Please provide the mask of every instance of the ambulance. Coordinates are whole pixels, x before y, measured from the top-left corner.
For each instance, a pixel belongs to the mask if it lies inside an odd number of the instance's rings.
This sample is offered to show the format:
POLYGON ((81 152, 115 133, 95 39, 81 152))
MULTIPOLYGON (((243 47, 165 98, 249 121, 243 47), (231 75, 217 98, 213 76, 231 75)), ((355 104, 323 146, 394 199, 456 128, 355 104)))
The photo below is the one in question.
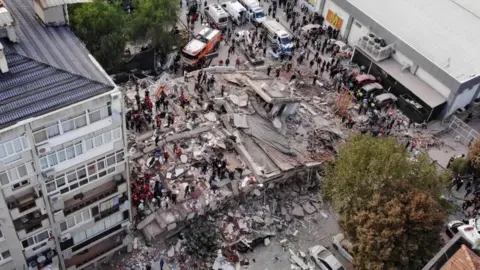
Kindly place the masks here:
POLYGON ((185 66, 196 66, 197 64, 201 64, 204 60, 208 59, 218 48, 222 39, 222 36, 220 31, 216 29, 209 28, 205 28, 199 32, 196 37, 189 42, 182 50, 181 56, 182 62, 185 66))
POLYGON ((229 15, 220 5, 216 4, 213 4, 206 6, 204 12, 206 16, 207 21, 210 25, 212 27, 216 29, 226 29, 228 25, 228 21, 229 15))

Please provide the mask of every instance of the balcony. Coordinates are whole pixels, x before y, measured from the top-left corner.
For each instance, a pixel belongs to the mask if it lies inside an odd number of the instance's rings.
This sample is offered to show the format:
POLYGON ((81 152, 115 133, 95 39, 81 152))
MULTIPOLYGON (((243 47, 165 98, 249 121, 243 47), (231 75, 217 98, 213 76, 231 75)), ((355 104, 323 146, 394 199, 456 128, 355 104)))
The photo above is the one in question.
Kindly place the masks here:
POLYGON ((32 269, 37 269, 34 267, 38 267, 38 269, 40 269, 45 266, 50 264, 54 264, 57 259, 56 254, 57 256, 55 249, 48 249, 27 259, 27 264, 28 266, 34 268, 32 269))
POLYGON ((123 241, 127 232, 123 231, 113 236, 108 238, 107 238, 100 242, 84 250, 70 259, 65 260, 65 266, 68 268, 75 266, 78 267, 98 258, 107 253, 112 252, 119 249, 123 245, 123 241))
POLYGON ((14 198, 7 203, 9 209, 12 217, 12 219, 18 219, 27 214, 29 214, 40 208, 44 208, 45 207, 44 203, 43 198, 38 196, 32 192, 18 198, 14 198))
POLYGON ((120 192, 124 192, 127 190, 126 181, 123 179, 119 181, 110 181, 84 194, 85 193, 78 194, 71 199, 64 201, 64 210, 65 217, 72 213, 81 210, 81 209, 120 191, 120 192))
POLYGON ((36 230, 41 228, 45 226, 44 225, 49 223, 48 220, 48 216, 47 214, 43 214, 39 211, 37 210, 22 217, 13 221, 14 226, 17 232, 19 232, 19 236, 20 238, 20 233, 23 229, 25 234, 25 235, 36 230), (45 220, 47 221, 45 222, 41 222, 45 220))

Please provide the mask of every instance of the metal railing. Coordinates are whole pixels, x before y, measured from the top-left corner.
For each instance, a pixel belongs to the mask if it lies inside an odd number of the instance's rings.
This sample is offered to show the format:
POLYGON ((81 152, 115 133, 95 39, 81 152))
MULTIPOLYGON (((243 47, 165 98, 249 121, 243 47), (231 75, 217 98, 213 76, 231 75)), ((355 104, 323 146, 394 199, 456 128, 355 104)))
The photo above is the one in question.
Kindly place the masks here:
POLYGON ((480 137, 480 133, 457 117, 456 116, 452 116, 449 124, 447 129, 449 134, 451 134, 455 139, 457 141, 463 144, 468 147, 474 140, 480 137))

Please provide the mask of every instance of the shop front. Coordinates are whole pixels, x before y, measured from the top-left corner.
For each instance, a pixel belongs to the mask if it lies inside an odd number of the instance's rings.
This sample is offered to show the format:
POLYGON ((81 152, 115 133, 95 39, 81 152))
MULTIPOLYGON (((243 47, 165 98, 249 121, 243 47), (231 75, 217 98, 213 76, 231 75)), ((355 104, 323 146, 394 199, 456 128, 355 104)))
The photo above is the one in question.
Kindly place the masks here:
POLYGON ((300 3, 302 7, 307 7, 308 9, 309 10, 313 12, 318 10, 319 9, 319 5, 321 1, 322 0, 300 0, 300 3))
POLYGON ((416 123, 428 122, 440 118, 447 103, 446 98, 420 79, 405 69, 397 62, 393 59, 388 59, 378 62, 374 61, 364 52, 360 48, 355 47, 352 57, 352 61, 362 67, 365 72, 374 76, 380 80, 379 82, 385 90, 393 94, 398 98, 397 107, 407 116, 416 123))
POLYGON ((325 4, 322 11, 322 15, 325 19, 325 23, 330 26, 338 30, 340 30, 340 35, 344 37, 347 29, 347 23, 349 19, 350 15, 332 1, 330 0, 326 0, 325 4))

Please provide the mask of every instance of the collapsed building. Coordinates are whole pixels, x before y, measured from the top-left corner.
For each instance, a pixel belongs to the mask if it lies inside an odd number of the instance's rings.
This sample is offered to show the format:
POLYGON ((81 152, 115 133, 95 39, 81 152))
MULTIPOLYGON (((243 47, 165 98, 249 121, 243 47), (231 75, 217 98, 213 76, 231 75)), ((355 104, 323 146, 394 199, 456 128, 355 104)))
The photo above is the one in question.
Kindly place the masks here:
MULTIPOLYGON (((141 81, 138 86, 126 84, 127 103, 134 104, 135 88, 142 87, 152 96, 163 92, 173 97, 170 102, 174 116, 173 124, 166 127, 162 124, 161 131, 151 130, 140 135, 133 135, 129 138, 130 160, 133 169, 132 181, 145 174, 151 175, 153 179, 160 180, 163 187, 177 194, 177 203, 166 208, 152 200, 148 202, 144 218, 137 223, 136 229, 140 230, 148 241, 160 235, 166 235, 178 232, 187 221, 197 216, 216 209, 230 198, 237 198, 250 191, 268 187, 277 182, 294 181, 299 178, 308 179, 313 186, 321 179, 319 171, 323 162, 334 155, 336 146, 344 137, 342 131, 329 121, 316 113, 317 109, 308 105, 323 106, 321 100, 306 100, 297 89, 314 87, 300 82, 288 83, 283 77, 275 78, 269 77, 265 73, 256 71, 238 71, 224 67, 215 67, 202 70, 215 77, 215 85, 199 94, 192 86, 199 71, 190 74, 191 79, 181 78, 171 79, 167 73, 157 80, 141 81), (218 154, 226 160, 227 172, 234 172, 212 182, 212 172, 202 169, 202 162, 213 160, 218 154), (174 100, 180 94, 191 100, 189 113, 198 116, 193 119, 185 117, 185 112, 174 100), (161 153, 170 152, 168 160, 175 162, 167 162, 161 153), (187 194, 188 185, 196 186, 191 194, 187 194)), ((137 91, 141 95, 143 91, 137 91)))

